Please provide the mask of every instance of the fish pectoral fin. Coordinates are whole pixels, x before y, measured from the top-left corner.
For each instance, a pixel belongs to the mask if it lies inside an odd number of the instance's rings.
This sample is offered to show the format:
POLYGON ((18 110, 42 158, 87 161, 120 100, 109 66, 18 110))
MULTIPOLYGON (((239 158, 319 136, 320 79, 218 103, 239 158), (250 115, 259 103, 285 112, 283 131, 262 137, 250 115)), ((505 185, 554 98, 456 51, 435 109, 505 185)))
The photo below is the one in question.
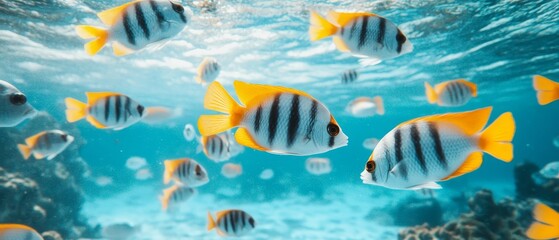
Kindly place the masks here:
POLYGON ((333 41, 338 50, 342 52, 350 52, 350 50, 346 44, 341 37, 337 36, 334 36, 333 39, 333 41))
POLYGON ((351 21, 359 17, 366 16, 378 16, 372 13, 362 12, 342 12, 330 11, 327 16, 329 19, 335 22, 340 26, 344 26, 351 21))
POLYGON ((440 180, 444 181, 472 172, 476 170, 481 166, 482 162, 482 152, 474 152, 468 156, 462 165, 454 172, 450 175, 440 180))
POLYGON ((434 182, 428 182, 423 184, 412 186, 413 187, 408 187, 407 190, 412 190, 429 189, 442 189, 442 186, 434 182))
POLYGON ((98 128, 102 129, 107 128, 106 126, 102 124, 94 118, 93 117, 88 115, 86 118, 87 121, 95 127, 98 128))
POLYGON ((238 143, 244 146, 262 151, 267 151, 269 150, 261 146, 253 140, 252 136, 250 136, 250 133, 244 128, 240 128, 236 131, 235 136, 235 138, 238 143))
POLYGON ((134 52, 134 50, 132 50, 126 47, 120 43, 118 42, 113 42, 112 44, 113 50, 113 54, 116 56, 122 56, 130 54, 134 52))
POLYGON ((97 14, 97 15, 102 22, 106 25, 111 26, 115 24, 122 15, 126 9, 128 7, 142 0, 135 0, 117 7, 103 11, 97 14))

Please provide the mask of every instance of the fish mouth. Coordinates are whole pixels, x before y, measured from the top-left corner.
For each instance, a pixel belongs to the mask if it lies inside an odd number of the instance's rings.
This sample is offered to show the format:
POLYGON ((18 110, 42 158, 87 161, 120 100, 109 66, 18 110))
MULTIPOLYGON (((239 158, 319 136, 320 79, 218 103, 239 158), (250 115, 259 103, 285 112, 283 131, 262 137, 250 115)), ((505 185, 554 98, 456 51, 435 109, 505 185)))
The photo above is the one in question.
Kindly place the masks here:
POLYGON ((30 108, 30 109, 24 112, 24 116, 28 116, 26 117, 30 118, 34 117, 37 113, 38 111, 33 108, 30 108))

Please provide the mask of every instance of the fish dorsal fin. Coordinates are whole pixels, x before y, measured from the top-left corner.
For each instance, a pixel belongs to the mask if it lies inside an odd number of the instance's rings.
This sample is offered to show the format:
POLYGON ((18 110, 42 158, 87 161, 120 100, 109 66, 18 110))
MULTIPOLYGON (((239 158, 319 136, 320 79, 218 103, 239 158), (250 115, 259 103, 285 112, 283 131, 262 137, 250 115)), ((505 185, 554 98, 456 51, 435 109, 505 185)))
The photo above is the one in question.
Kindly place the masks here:
POLYGON ((39 138, 45 134, 46 134, 46 131, 43 131, 39 133, 25 139, 26 145, 32 148, 37 142, 39 138))
POLYGON ((398 125, 398 127, 420 121, 431 122, 440 122, 449 123, 454 125, 461 129, 465 134, 469 136, 474 134, 480 132, 487 123, 493 107, 486 107, 467 112, 451 113, 434 115, 416 118, 398 125))
POLYGON ((286 92, 300 95, 314 99, 314 98, 307 93, 302 91, 290 88, 285 87, 265 85, 259 84, 254 84, 243 82, 238 80, 234 80, 234 86, 235 90, 240 101, 245 105, 249 102, 257 97, 267 95, 271 95, 277 93, 284 93, 286 92))
POLYGON ((137 2, 141 1, 143 0, 136 0, 131 2, 130 2, 114 8, 103 11, 97 14, 99 18, 105 25, 110 26, 114 25, 117 21, 119 17, 121 17, 124 11, 130 6, 137 2))
POLYGON ((448 82, 444 82, 436 85, 435 86, 434 88, 436 93, 439 94, 443 91, 444 88, 448 85, 450 81, 446 81, 448 82))
POLYGON ((472 96, 475 97, 477 97, 477 85, 475 83, 468 81, 464 79, 457 79, 459 80, 454 80, 461 83, 465 85, 470 88, 472 92, 472 96))
POLYGON ((333 39, 333 41, 338 50, 342 52, 350 52, 350 50, 345 43, 342 38, 338 36, 334 36, 333 39))
POLYGON ((364 12, 342 12, 330 11, 328 14, 328 18, 339 25, 339 26, 343 26, 347 24, 349 22, 359 17, 366 16, 377 16, 376 14, 364 12))
POLYGON ((86 118, 87 121, 95 127, 101 129, 107 128, 107 127, 98 121, 94 118, 92 116, 88 115, 86 118))
POLYGON ((219 220, 220 219, 227 214, 233 210, 222 210, 224 211, 220 211, 216 213, 216 220, 219 220))
POLYGON ((442 179, 444 181, 469 173, 474 171, 480 167, 482 163, 482 155, 484 155, 480 152, 475 152, 471 154, 470 154, 461 166, 454 172, 450 175, 442 179))
POLYGON ((99 99, 103 99, 107 97, 118 95, 122 95, 121 94, 113 92, 86 92, 86 94, 88 101, 88 105, 91 106, 95 104, 99 99))
POLYGON ((112 43, 113 53, 116 56, 122 56, 130 54, 134 52, 134 50, 132 50, 126 47, 118 42, 117 43, 116 41, 112 43))
POLYGON ((265 148, 256 143, 245 128, 240 128, 236 131, 235 136, 235 138, 238 143, 244 146, 262 151, 267 151, 269 150, 265 148))
POLYGON ((442 189, 442 186, 441 186, 435 182, 428 182, 423 184, 417 185, 410 187, 406 188, 409 190, 413 190, 428 189, 442 189))

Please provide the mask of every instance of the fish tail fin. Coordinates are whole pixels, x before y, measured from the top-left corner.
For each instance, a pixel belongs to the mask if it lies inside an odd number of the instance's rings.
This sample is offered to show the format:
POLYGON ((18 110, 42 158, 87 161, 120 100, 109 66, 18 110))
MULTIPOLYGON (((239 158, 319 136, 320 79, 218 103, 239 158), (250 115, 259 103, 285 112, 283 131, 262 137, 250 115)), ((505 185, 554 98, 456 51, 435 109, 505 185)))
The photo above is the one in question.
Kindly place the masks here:
POLYGON ((242 114, 240 114, 243 110, 242 108, 231 96, 219 82, 212 82, 209 86, 204 99, 204 107, 207 109, 217 111, 222 113, 226 113, 229 115, 201 115, 198 122, 199 133, 203 136, 213 135, 225 131, 238 125, 242 114))
POLYGON ((169 204, 170 198, 173 192, 176 190, 177 186, 176 185, 174 186, 164 190, 162 196, 160 196, 160 199, 162 204, 162 208, 165 212, 167 209, 169 204))
POLYGON ((309 29, 309 33, 311 41, 314 41, 334 35, 337 31, 338 27, 328 21, 317 13, 313 11, 311 11, 310 16, 310 20, 311 24, 309 29))
POLYGON ((17 146, 20 152, 25 160, 29 159, 29 158, 31 154, 31 148, 29 146, 22 144, 18 144, 17 146))
POLYGON ((209 231, 213 229, 214 227, 215 229, 216 224, 210 212, 208 212, 208 223, 207 230, 209 231))
POLYGON ((426 95, 427 97, 428 102, 432 104, 436 102, 438 98, 438 97, 435 91, 431 85, 427 82, 425 82, 426 95))
POLYGON ((541 105, 546 105, 558 99, 559 99, 559 83, 553 81, 545 77, 539 75, 535 75, 533 79, 533 84, 534 88, 537 92, 537 96, 538 102, 541 105))
POLYGON ((87 104, 75 99, 71 98, 67 98, 65 99, 66 109, 66 117, 68 122, 75 122, 85 117, 86 116, 86 112, 87 104))
POLYGON ((94 39, 84 45, 85 51, 90 55, 94 55, 100 51, 105 45, 108 39, 108 31, 104 29, 92 26, 86 25, 80 25, 75 28, 77 33, 81 38, 86 39, 94 39))
POLYGON ((513 140, 515 133, 515 122, 512 113, 506 112, 499 116, 491 125, 481 132, 480 137, 479 145, 480 149, 489 154, 503 161, 508 162, 512 161, 513 157, 513 144, 510 142, 513 140))
POLYGON ((535 207, 533 213, 534 217, 536 221, 532 224, 526 232, 526 236, 532 239, 552 239, 559 238, 559 213, 556 212, 551 208, 539 202, 535 207))
POLYGON ((382 115, 384 115, 385 111, 384 107, 383 98, 379 96, 377 96, 373 98, 374 104, 375 102, 377 114, 382 115))

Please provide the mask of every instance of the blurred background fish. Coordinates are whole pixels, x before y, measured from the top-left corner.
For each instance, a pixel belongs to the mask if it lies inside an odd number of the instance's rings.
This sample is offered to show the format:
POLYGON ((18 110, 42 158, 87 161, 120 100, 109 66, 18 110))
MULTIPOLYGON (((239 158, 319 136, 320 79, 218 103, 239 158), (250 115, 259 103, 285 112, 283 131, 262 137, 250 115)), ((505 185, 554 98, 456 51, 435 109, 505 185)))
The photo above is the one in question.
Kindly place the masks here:
POLYGON ((6 81, 0 80, 0 127, 12 127, 17 125, 26 119, 34 117, 36 115, 37 111, 28 103, 26 95, 21 92, 14 86, 6 81))
POLYGON ((385 112, 383 100, 381 96, 376 96, 372 98, 366 97, 359 97, 355 99, 348 104, 345 109, 348 113, 355 117, 371 117, 377 115, 384 115, 385 112))

